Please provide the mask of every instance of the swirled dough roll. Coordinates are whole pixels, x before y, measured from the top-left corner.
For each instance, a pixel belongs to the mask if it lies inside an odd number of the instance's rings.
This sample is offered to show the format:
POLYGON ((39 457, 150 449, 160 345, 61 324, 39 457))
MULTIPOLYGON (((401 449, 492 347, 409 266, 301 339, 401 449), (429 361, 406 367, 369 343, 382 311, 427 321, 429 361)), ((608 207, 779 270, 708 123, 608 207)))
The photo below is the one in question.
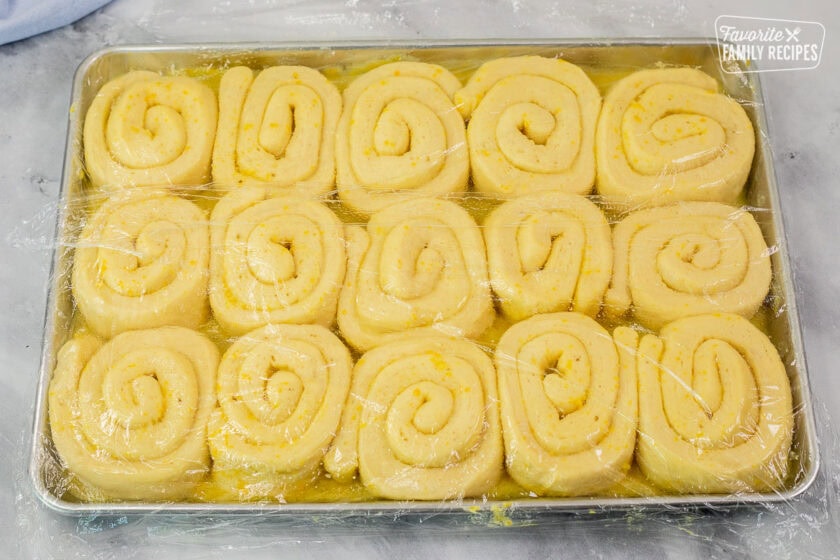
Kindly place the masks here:
POLYGON ((469 175, 469 162, 464 121, 453 104, 452 97, 461 84, 455 76, 441 66, 416 62, 397 62, 381 66, 360 76, 344 92, 344 109, 339 123, 336 142, 337 188, 342 202, 350 208, 364 215, 372 214, 390 204, 410 198, 438 196, 465 191, 469 175))
POLYGON ((635 359, 627 348, 635 348, 637 335, 629 328, 617 328, 613 337, 593 319, 578 313, 554 313, 537 315, 514 325, 503 334, 496 349, 495 359, 498 375, 507 468, 512 477, 525 488, 541 494, 554 495, 584 495, 602 490, 623 479, 630 467, 634 451, 637 421, 637 397, 635 359))
POLYGON ((793 425, 791 392, 784 365, 771 341, 747 320, 733 314, 709 314, 680 319, 664 327, 659 336, 649 335, 642 339, 638 352, 639 398, 639 440, 637 460, 644 474, 659 487, 676 492, 726 493, 773 490, 785 482, 793 425))
POLYGON ((206 216, 194 203, 162 191, 143 188, 120 192, 111 197, 90 217, 79 238, 75 251, 72 278, 72 293, 88 325, 101 336, 110 337, 122 331, 170 325, 197 328, 207 317, 207 286, 209 251, 209 237, 206 216))
POLYGON ((601 301, 609 284, 612 270, 612 249, 609 225, 599 208, 584 197, 556 192, 547 192, 526 195, 504 203, 493 211, 484 223, 484 230, 492 288, 499 298, 503 312, 514 322, 543 312, 574 310, 593 316, 599 312, 601 301))
POLYGON ((180 76, 166 77, 147 71, 133 71, 107 83, 99 90, 86 114, 83 137, 86 170, 95 186, 118 188, 129 186, 170 185, 202 185, 210 179, 210 163, 217 122, 217 106, 215 96, 211 89, 194 79, 180 76))
POLYGON ((749 318, 758 310, 768 292, 771 279, 770 253, 755 219, 744 209, 717 203, 690 202, 635 212, 616 225, 613 231, 614 253, 613 279, 605 299, 605 310, 609 315, 620 316, 632 307, 634 316, 645 326, 655 329, 677 318, 709 312, 733 312, 749 318))
POLYGON ((212 415, 209 427, 209 444, 214 463, 214 474, 232 473, 244 496, 267 495, 283 495, 291 485, 316 473, 322 459, 337 429, 350 385, 352 362, 349 352, 337 337, 325 328, 317 325, 269 325, 239 338, 224 354, 219 369, 217 386, 218 406, 212 415))
POLYGON ((97 495, 122 499, 176 499, 186 497, 197 482, 204 478, 209 468, 209 455, 206 442, 206 425, 215 402, 213 388, 219 356, 215 345, 197 332, 179 326, 121 333, 104 345, 92 335, 82 335, 66 343, 58 353, 57 363, 49 390, 49 416, 52 438, 62 462, 84 487, 92 487, 97 495))
POLYGON ((262 70, 255 78, 253 70, 240 66, 227 70, 221 80, 219 95, 219 124, 213 154, 213 181, 219 186, 268 185, 279 191, 296 190, 301 194, 322 195, 333 188, 335 176, 335 134, 342 103, 338 89, 316 70, 300 66, 278 66, 262 70))
POLYGON ((751 122, 743 108, 733 99, 719 93, 717 80, 693 68, 668 68, 638 71, 619 81, 606 95, 600 116, 596 136, 597 190, 607 201, 620 207, 665 204, 680 200, 714 201, 736 203, 748 176, 754 153, 755 138, 751 122))
POLYGON ((393 499, 439 500, 482 495, 499 480, 502 471, 503 449, 499 421, 495 373, 491 361, 481 349, 468 341, 436 335, 405 336, 405 338, 379 347, 363 355, 354 369, 350 397, 343 413, 340 430, 324 460, 325 469, 338 480, 347 481, 358 472, 363 484, 377 496, 393 499))
POLYGON ((591 191, 595 178, 594 138, 601 100, 598 89, 580 68, 563 60, 532 56, 497 59, 483 64, 455 96, 455 102, 464 117, 469 120, 467 135, 469 145, 473 183, 478 191, 504 196, 551 190, 585 195, 591 191))
POLYGON ((453 202, 433 199, 421 199, 394 204, 372 216, 365 230, 357 226, 348 226, 348 271, 339 300, 337 321, 344 338, 357 349, 364 351, 382 343, 402 338, 406 331, 444 334, 472 338, 479 336, 493 323, 494 313, 488 278, 483 239, 474 221, 466 211, 453 202))
POLYGON ((346 260, 343 225, 333 212, 321 203, 298 196, 273 197, 270 188, 244 188, 227 195, 218 202, 211 216, 211 237, 213 250, 211 256, 210 302, 216 319, 227 332, 242 334, 269 323, 315 323, 330 327, 334 320, 339 290, 344 279, 346 260))

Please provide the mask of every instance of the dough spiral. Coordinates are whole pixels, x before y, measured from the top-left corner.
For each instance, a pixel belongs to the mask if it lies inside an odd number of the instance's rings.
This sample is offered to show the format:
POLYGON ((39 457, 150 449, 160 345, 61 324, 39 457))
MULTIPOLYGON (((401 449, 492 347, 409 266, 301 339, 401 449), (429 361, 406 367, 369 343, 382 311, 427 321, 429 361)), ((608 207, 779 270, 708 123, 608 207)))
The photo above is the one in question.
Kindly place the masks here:
POLYGON ((573 309, 588 315, 597 315, 612 273, 612 245, 609 225, 599 208, 584 197, 556 192, 529 194, 507 202, 494 210, 486 220, 484 230, 492 288, 498 297, 503 311, 511 320, 516 321, 541 313, 573 309))
POLYGON ((368 72, 355 80, 344 92, 344 111, 339 122, 336 149, 338 193, 343 203, 360 214, 369 215, 392 203, 410 198, 438 196, 465 191, 469 175, 469 162, 464 121, 452 103, 452 97, 461 84, 455 76, 441 66, 416 62, 397 62, 384 65, 368 72))
POLYGON ((790 387, 784 365, 771 341, 745 318, 730 314, 709 314, 680 319, 664 327, 659 336, 649 335, 642 339, 638 353, 640 433, 637 460, 644 474, 659 487, 676 492, 725 493, 768 491, 783 486, 787 473, 787 459, 793 431, 793 417, 790 387))
POLYGON ((753 127, 744 109, 734 100, 718 92, 718 83, 710 76, 693 68, 670 68, 638 71, 619 81, 606 95, 600 117, 596 136, 597 190, 606 200, 619 206, 659 205, 681 200, 711 201, 736 203, 748 176, 753 159, 755 142, 753 127))
POLYGON ((179 326, 122 333, 104 345, 92 335, 82 335, 66 343, 58 353, 57 364, 49 390, 49 415, 52 438, 63 463, 86 486, 92 487, 108 497, 124 499, 177 499, 187 496, 195 484, 205 476, 209 468, 209 455, 206 442, 206 425, 215 401, 214 383, 218 361, 218 351, 213 343, 194 331, 179 326))
POLYGON ((498 375, 507 468, 512 477, 529 490, 548 495, 586 495, 602 490, 623 479, 630 467, 635 446, 637 419, 637 400, 635 361, 630 349, 635 349, 637 336, 631 329, 621 327, 615 330, 614 338, 592 319, 579 313, 555 313, 538 315, 516 324, 504 333, 497 346, 495 358, 498 375))
POLYGON ((771 278, 770 254, 759 226, 747 210, 717 203, 688 202, 665 207, 639 211, 630 215, 613 229, 614 265, 612 284, 606 295, 605 308, 609 315, 620 316, 632 307, 635 318, 645 326, 655 329, 677 318, 709 312, 729 312, 751 317, 762 304, 769 290, 771 278))
POLYGON ((469 124, 467 129, 473 182, 478 191, 503 196, 524 194, 537 191, 554 190, 584 195, 591 191, 595 178, 594 138, 601 100, 598 89, 580 68, 566 61, 535 56, 496 59, 483 64, 455 96, 455 103, 469 124))
POLYGON ((337 321, 342 334, 348 342, 361 351, 404 336, 405 331, 435 333, 471 338, 479 336, 493 321, 494 313, 488 280, 484 246, 480 231, 468 213, 456 204, 447 200, 421 199, 394 204, 372 216, 365 229, 354 226, 348 227, 348 271, 339 300, 337 321))
POLYGON ((491 361, 482 350, 469 341, 433 335, 429 336, 411 336, 379 347, 365 354, 354 368, 351 395, 344 412, 339 433, 324 461, 325 469, 339 480, 348 480, 358 472, 364 485, 377 496, 393 499, 438 500, 482 495, 499 480, 502 469, 503 449, 498 416, 495 374, 491 361))
POLYGON ((278 66, 262 70, 255 78, 252 69, 240 66, 227 70, 221 80, 219 98, 219 125, 213 153, 212 167, 214 183, 225 187, 271 185, 274 189, 284 191, 294 189, 302 194, 323 195, 333 188, 335 176, 335 133, 342 105, 341 97, 336 87, 317 70, 300 66, 278 66))
POLYGON ((72 293, 88 325, 101 336, 110 337, 122 331, 170 325, 197 328, 207 317, 207 286, 209 251, 209 237, 206 216, 194 203, 162 191, 143 188, 119 192, 102 204, 85 225, 76 246, 72 276, 72 293))
POLYGON ((130 186, 189 185, 202 185, 210 179, 210 163, 217 122, 217 106, 215 96, 211 89, 196 80, 183 76, 165 77, 149 71, 132 71, 105 84, 96 95, 86 114, 83 136, 86 169, 94 185, 109 188, 120 188, 130 186))
POLYGON ((330 326, 334 320, 339 291, 344 278, 346 262, 343 225, 331 210, 321 203, 298 196, 271 197, 271 189, 251 187, 232 192, 219 201, 211 215, 211 237, 213 250, 210 260, 210 301, 216 320, 229 333, 242 334, 269 323, 313 323, 330 326))
POLYGON ((233 470, 238 484, 244 485, 243 492, 249 495, 282 495, 290 484, 314 475, 337 429, 350 384, 350 377, 353 364, 349 352, 337 337, 324 327, 313 325, 269 325, 239 338, 222 356, 218 377, 218 406, 212 415, 209 427, 209 444, 214 463, 214 475, 233 470))

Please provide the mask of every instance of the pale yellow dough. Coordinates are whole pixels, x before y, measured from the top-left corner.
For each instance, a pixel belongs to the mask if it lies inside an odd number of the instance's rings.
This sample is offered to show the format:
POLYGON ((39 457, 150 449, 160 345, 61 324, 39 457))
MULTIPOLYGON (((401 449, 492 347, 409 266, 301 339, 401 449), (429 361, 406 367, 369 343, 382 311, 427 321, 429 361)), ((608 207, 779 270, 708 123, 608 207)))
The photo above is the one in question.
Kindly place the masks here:
POLYGON ((381 346, 363 355, 354 369, 350 396, 344 411, 339 432, 324 460, 325 469, 338 480, 350 480, 358 472, 363 484, 378 497, 402 500, 441 500, 483 495, 497 483, 502 473, 503 448, 499 418, 495 373, 491 360, 479 347, 468 341, 441 336, 407 336, 401 340, 381 346))
POLYGON ((781 488, 786 480, 793 427, 792 399, 787 374, 777 351, 769 339, 745 318, 731 314, 708 314, 678 320, 664 327, 659 336, 646 335, 638 348, 639 402, 639 441, 637 460, 644 474, 662 489, 681 493, 718 493, 763 492, 781 488))
POLYGON ((358 350, 363 351, 384 343, 402 338, 408 332, 436 333, 469 338, 479 337, 491 324, 495 315, 490 291, 483 239, 477 225, 468 213, 454 202, 434 199, 421 199, 395 204, 373 215, 365 228, 354 226, 348 227, 348 268, 344 286, 339 297, 337 321, 343 337, 358 350))
POLYGON ((396 62, 381 66, 360 76, 343 92, 344 108, 339 124, 336 141, 337 185, 340 198, 345 205, 363 215, 369 215, 392 203, 412 198, 437 196, 461 192, 466 189, 469 176, 469 162, 464 121, 452 102, 452 97, 461 84, 455 76, 441 66, 417 62, 396 62))
POLYGON ((587 495, 607 488, 622 480, 630 468, 636 441, 637 404, 635 357, 628 349, 636 347, 637 334, 630 329, 619 327, 612 336, 594 320, 582 314, 568 312, 538 315, 516 324, 505 332, 496 348, 495 359, 498 375, 507 469, 513 478, 524 487, 542 495, 587 495))
POLYGON ((684 202, 669 206, 635 212, 616 225, 613 232, 614 258, 613 279, 605 299, 605 310, 611 317, 620 317, 632 307, 634 317, 647 328, 657 329, 676 318, 711 312, 731 312, 750 318, 757 312, 769 290, 771 278, 770 253, 757 222, 746 209, 711 202, 684 202))
POLYGON ((545 192, 523 196, 505 203, 495 209, 485 221, 483 231, 486 243, 492 288, 498 297, 503 311, 511 320, 517 321, 539 313, 573 310, 592 316, 598 315, 602 299, 610 281, 613 260, 610 227, 600 209, 585 197, 557 192, 545 192))
POLYGON ((217 100, 211 89, 198 81, 187 77, 165 77, 149 71, 132 71, 105 84, 95 96, 85 117, 83 138, 86 170, 94 185, 112 189, 136 186, 155 186, 166 185, 189 186, 202 185, 210 180, 210 163, 217 123, 217 100))
POLYGON ((298 195, 273 196, 274 190, 268 187, 246 187, 227 194, 217 203, 211 216, 210 302, 216 319, 225 331, 239 335, 269 323, 314 323, 329 327, 334 322, 339 290, 344 279, 346 263, 344 226, 334 213, 324 204, 298 195))
POLYGON ((599 119, 596 136, 597 190, 607 202, 621 208, 660 205, 682 200, 736 203, 748 176, 754 154, 755 138, 751 120, 738 102, 720 93, 717 80, 699 70, 688 68, 665 68, 638 71, 622 79, 607 93, 599 119))
POLYGON ((87 221, 76 245, 72 276, 72 291, 76 302, 88 326, 101 336, 110 337, 122 331, 170 325, 197 328, 208 315, 207 292, 209 251, 209 234, 205 213, 191 202, 163 191, 145 188, 137 188, 113 194, 87 221))
POLYGON ((219 367, 217 387, 218 406, 213 413, 209 425, 209 444, 214 463, 214 475, 224 477, 226 470, 236 482, 242 497, 269 496, 280 498, 295 485, 317 475, 317 469, 336 432, 349 388, 353 363, 349 352, 340 340, 326 328, 315 325, 269 325, 239 338, 224 354, 219 367))
POLYGON ((217 186, 227 187, 268 185, 280 192, 294 191, 313 196, 323 195, 333 188, 335 176, 335 134, 342 104, 341 96, 335 86, 316 70, 300 66, 278 66, 265 69, 256 74, 247 67, 238 66, 227 70, 221 80, 219 95, 219 121, 212 161, 213 179, 217 186))
POLYGON ((49 415, 52 438, 63 464, 84 486, 93 489, 85 494, 114 499, 143 500, 179 499, 188 496, 197 482, 205 477, 209 469, 209 455, 206 440, 206 425, 215 402, 214 384, 219 357, 216 345, 196 332, 179 326, 122 333, 105 344, 91 335, 79 336, 66 343, 58 353, 57 364, 49 389, 49 415))
POLYGON ((500 196, 514 196, 546 190, 585 194, 591 191, 595 178, 594 136, 602 99, 597 88, 580 67, 559 59, 530 56, 497 59, 483 64, 455 96, 455 102, 464 117, 469 120, 467 135, 469 145, 473 183, 478 191, 500 196))

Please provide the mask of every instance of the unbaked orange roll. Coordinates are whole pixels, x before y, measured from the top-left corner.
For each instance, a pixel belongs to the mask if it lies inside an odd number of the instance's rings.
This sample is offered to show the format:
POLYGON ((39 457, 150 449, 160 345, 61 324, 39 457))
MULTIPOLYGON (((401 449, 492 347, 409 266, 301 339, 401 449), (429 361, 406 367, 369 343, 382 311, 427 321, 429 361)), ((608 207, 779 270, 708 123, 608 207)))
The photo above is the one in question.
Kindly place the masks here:
POLYGON ((280 192, 294 190, 302 194, 321 195, 333 189, 335 175, 334 151, 335 133, 341 109, 341 97, 336 87, 317 70, 300 66, 280 66, 267 68, 256 75, 248 67, 238 66, 226 71, 221 80, 219 94, 219 124, 213 154, 212 170, 214 183, 221 186, 268 185, 280 192))
POLYGON ((77 242, 72 273, 72 291, 76 302, 87 324, 100 335, 110 337, 122 331, 170 325, 197 328, 208 315, 207 292, 209 249, 209 236, 206 215, 192 202, 163 191, 143 188, 119 192, 110 197, 88 220, 77 242))
POLYGON ((491 360, 480 348, 468 341, 436 335, 414 335, 379 347, 363 355, 354 369, 350 397, 343 413, 340 430, 324 460, 325 469, 336 479, 347 482, 358 473, 363 484, 375 495, 390 499, 439 500, 482 495, 495 485, 502 473, 503 448, 500 430, 495 373, 491 360))
POLYGON ((316 325, 269 325, 239 338, 224 354, 219 367, 217 387, 218 406, 213 412, 209 426, 209 444, 214 463, 214 476, 231 475, 243 497, 266 496, 282 497, 294 485, 315 475, 337 429, 349 388, 353 364, 349 352, 340 340, 326 328, 316 325))
POLYGON ((768 338, 745 318, 731 314, 709 314, 680 319, 664 327, 659 336, 649 335, 642 339, 638 352, 640 432, 637 459, 644 474, 653 482, 664 489, 677 492, 724 493, 767 491, 780 488, 786 480, 793 427, 793 414, 790 387, 785 368, 776 349, 768 338))
POLYGON ((181 76, 163 76, 149 71, 132 71, 107 83, 99 90, 86 114, 83 137, 86 170, 94 185, 109 188, 157 185, 202 185, 210 179, 210 163, 217 122, 217 107, 215 95, 210 88, 194 79, 181 76))
POLYGON ((635 359, 629 349, 636 347, 637 334, 629 328, 617 328, 613 337, 594 320, 582 314, 569 312, 537 315, 514 325, 503 334, 496 348, 495 359, 498 375, 507 470, 520 485, 539 494, 568 496, 590 494, 607 488, 623 479, 630 467, 635 446, 637 419, 637 397, 635 359))
POLYGON ((517 195, 546 190, 585 194, 591 191, 595 178, 594 138, 601 100, 598 89, 579 67, 560 59, 535 56, 524 56, 498 59, 483 64, 455 96, 455 102, 465 119, 469 120, 467 135, 469 145, 473 183, 478 191, 504 196, 517 195))
POLYGON ((495 209, 485 221, 483 230, 486 243, 491 283, 506 316, 515 321, 540 313, 573 310, 592 316, 597 315, 612 273, 612 245, 609 225, 599 208, 584 197, 557 192, 545 192, 523 196, 505 203, 495 209))
POLYGON ((58 353, 56 368, 49 389, 49 415, 51 435, 63 465, 76 477, 89 496, 124 499, 176 499, 185 497, 209 470, 209 455, 206 440, 206 425, 215 402, 214 386, 219 352, 211 341, 194 331, 179 326, 121 333, 104 345, 92 335, 81 335, 67 342, 58 353))
POLYGON ((464 121, 452 102, 452 97, 461 84, 455 76, 441 66, 417 62, 396 62, 381 66, 360 76, 343 92, 344 108, 339 124, 336 141, 337 187, 342 202, 350 208, 364 215, 369 215, 392 203, 410 198, 438 196, 465 191, 469 175, 469 157, 466 142, 464 121))
POLYGON ((434 199, 421 199, 395 204, 373 215, 365 228, 354 226, 348 227, 348 270, 339 301, 337 319, 343 337, 358 350, 364 351, 383 343, 401 338, 408 332, 439 333, 470 338, 478 337, 492 324, 494 313, 487 272, 484 244, 479 228, 468 213, 454 202, 434 199))
POLYGON ((621 207, 665 204, 680 200, 714 201, 732 203, 737 201, 749 174, 754 153, 755 138, 751 122, 743 108, 733 99, 721 94, 717 80, 699 70, 691 68, 664 68, 638 71, 619 81, 606 95, 600 117, 596 136, 597 190, 609 202, 621 207))
POLYGON ((345 239, 343 225, 333 212, 322 203, 299 196, 272 196, 272 189, 251 187, 231 192, 218 202, 211 216, 210 303, 217 321, 227 333, 242 334, 269 323, 313 323, 330 326, 334 320, 339 291, 345 275, 345 239))
POLYGON ((759 309, 769 290, 771 278, 770 253, 757 222, 746 209, 710 202, 688 202, 635 212, 616 225, 613 231, 614 257, 613 279, 605 299, 605 310, 609 316, 621 316, 632 307, 634 317, 645 326, 655 329, 677 318, 711 312, 733 312, 749 318, 759 309))

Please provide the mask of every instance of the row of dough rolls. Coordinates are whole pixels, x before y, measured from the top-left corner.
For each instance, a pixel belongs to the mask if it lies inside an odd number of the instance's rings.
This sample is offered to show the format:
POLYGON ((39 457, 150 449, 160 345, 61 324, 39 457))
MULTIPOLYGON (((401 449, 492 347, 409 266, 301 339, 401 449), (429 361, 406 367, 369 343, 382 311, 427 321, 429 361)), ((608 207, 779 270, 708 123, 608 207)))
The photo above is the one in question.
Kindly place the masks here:
POLYGON ((185 499, 209 473, 239 499, 293 497, 295 485, 311 484, 322 468, 340 483, 358 479, 373 495, 390 499, 440 500, 485 495, 500 481, 504 466, 515 481, 537 495, 592 495, 620 485, 635 458, 643 474, 661 489, 677 493, 763 491, 780 488, 786 480, 793 425, 791 394, 785 369, 771 341, 747 320, 733 314, 709 314, 680 319, 664 327, 658 336, 618 327, 612 335, 586 315, 568 312, 536 315, 505 331, 495 351, 495 365, 483 348, 467 340, 439 335, 411 335, 368 351, 354 366, 349 351, 333 333, 317 325, 269 325, 239 338, 220 358, 215 345, 198 332, 176 326, 122 333, 105 344, 91 335, 77 336, 61 349, 49 396, 51 434, 61 458, 79 482, 87 499, 185 499))
POLYGON ((629 315, 652 330, 681 317, 712 312, 730 312, 752 318, 769 291, 771 278, 770 253, 754 218, 746 210, 717 203, 692 202, 633 212, 611 230, 601 209, 583 196, 546 192, 523 196, 497 206, 479 227, 466 210, 450 200, 422 199, 397 203, 373 215, 365 226, 343 224, 325 204, 298 196, 277 196, 265 187, 247 187, 230 193, 218 201, 208 222, 203 211, 187 200, 157 189, 136 189, 115 194, 90 217, 79 238, 72 278, 74 297, 89 327, 106 338, 123 331, 169 325, 197 328, 208 318, 208 307, 224 332, 237 336, 270 323, 337 325, 344 339, 361 352, 413 332, 440 333, 477 340, 494 321, 493 292, 506 319, 516 322, 539 313, 573 310, 595 317, 602 310, 613 321, 629 315))
POLYGON ((243 66, 225 70, 219 86, 218 105, 212 90, 195 79, 136 70, 105 84, 93 101, 85 119, 84 138, 85 163, 93 184, 107 189, 148 185, 200 186, 212 179, 218 189, 258 186, 315 197, 328 195, 335 186, 343 205, 366 217, 396 202, 423 197, 445 196, 466 191, 471 174, 475 190, 500 198, 542 191, 588 194, 594 185, 608 203, 623 208, 665 204, 681 200, 736 202, 748 177, 754 151, 754 131, 745 110, 734 100, 720 93, 716 79, 693 68, 661 68, 636 71, 610 87, 603 104, 598 88, 580 67, 559 59, 527 55, 484 62, 463 86, 451 72, 436 64, 404 61, 387 63, 357 77, 342 93, 318 71, 303 66, 276 66, 256 72, 243 66))
POLYGON ((179 326, 123 332, 106 343, 91 335, 76 336, 61 348, 49 393, 49 410, 52 438, 60 455, 80 484, 77 492, 87 499, 181 499, 190 497, 212 468, 215 479, 240 499, 269 496, 281 498, 299 482, 312 480, 336 430, 349 388, 353 362, 345 345, 326 328, 315 325, 269 325, 237 339, 220 359, 216 345, 202 334, 179 326))

